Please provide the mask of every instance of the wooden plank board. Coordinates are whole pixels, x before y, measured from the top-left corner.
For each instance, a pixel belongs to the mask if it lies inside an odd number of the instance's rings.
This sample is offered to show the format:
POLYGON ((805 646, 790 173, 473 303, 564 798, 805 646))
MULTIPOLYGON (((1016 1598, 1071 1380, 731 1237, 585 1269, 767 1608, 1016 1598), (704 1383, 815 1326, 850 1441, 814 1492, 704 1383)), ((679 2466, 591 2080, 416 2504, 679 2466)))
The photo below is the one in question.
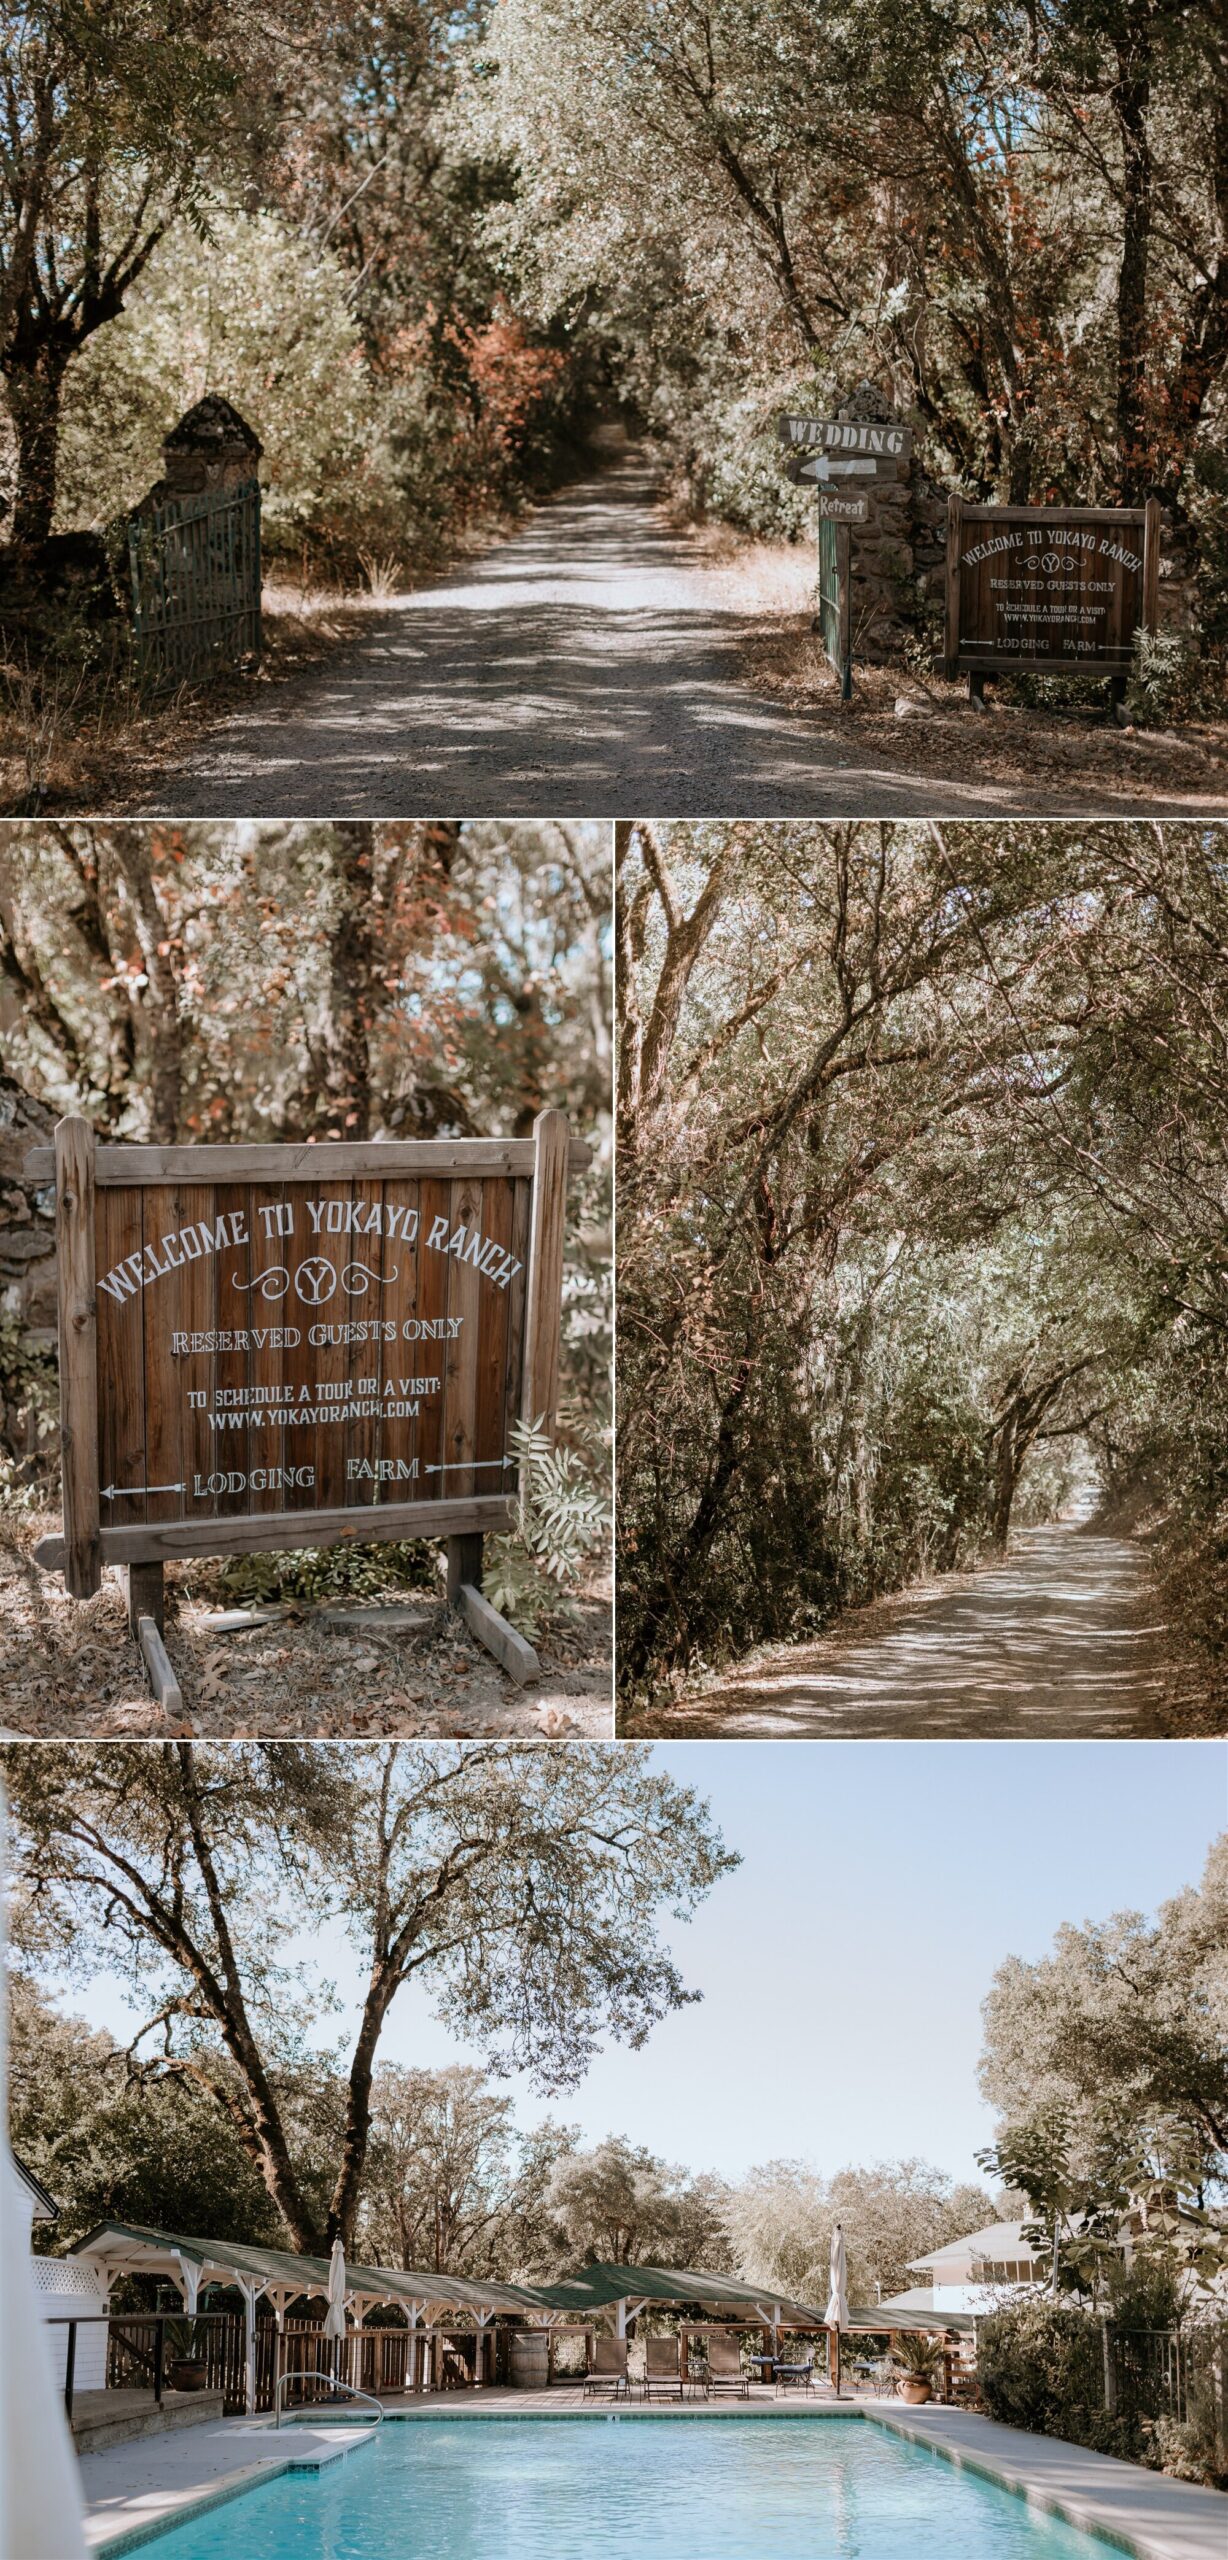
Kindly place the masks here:
MULTIPOLYGON (((286 1512, 249 1517, 243 1524, 242 1546, 219 1545, 219 1523, 209 1519, 104 1530, 99 1534, 103 1564, 180 1559, 237 1551, 272 1551, 327 1546, 351 1540, 433 1539, 477 1531, 497 1533, 511 1527, 515 1508, 507 1497, 481 1496, 459 1501, 442 1500, 383 1505, 369 1512, 352 1507, 331 1513, 299 1514, 286 1512)), ((34 1550, 36 1561, 46 1569, 63 1569, 68 1552, 63 1535, 41 1539, 34 1550)))
MULTIPOLYGON (((532 1138, 362 1142, 328 1141, 307 1145, 153 1146, 118 1144, 97 1148, 95 1178, 97 1187, 201 1180, 206 1157, 210 1182, 313 1181, 355 1175, 391 1178, 401 1175, 496 1174, 531 1175, 533 1166, 532 1138)), ((50 1180, 56 1171, 53 1148, 29 1149, 22 1168, 30 1179, 50 1180)), ((591 1150, 583 1141, 570 1141, 570 1169, 580 1171, 591 1161, 591 1150)))
POLYGON ((461 1612, 474 1635, 515 1681, 522 1684, 541 1675, 541 1664, 535 1650, 485 1598, 479 1590, 467 1583, 460 1586, 459 1601, 461 1612))
POLYGON ((97 1331, 95 1253, 94 1131, 84 1119, 70 1116, 57 1124, 55 1135, 56 1225, 65 1577, 67 1587, 74 1597, 91 1597, 101 1584, 97 1331))
POLYGON ((138 1622, 138 1636, 155 1699, 165 1710, 182 1711, 183 1705, 182 1693, 167 1654, 162 1636, 152 1617, 142 1616, 138 1622))
POLYGON ((563 1114, 549 1110, 537 1116, 533 1129, 537 1153, 531 1215, 522 1404, 523 1419, 552 1429, 557 1402, 567 1170, 567 1124, 563 1114))

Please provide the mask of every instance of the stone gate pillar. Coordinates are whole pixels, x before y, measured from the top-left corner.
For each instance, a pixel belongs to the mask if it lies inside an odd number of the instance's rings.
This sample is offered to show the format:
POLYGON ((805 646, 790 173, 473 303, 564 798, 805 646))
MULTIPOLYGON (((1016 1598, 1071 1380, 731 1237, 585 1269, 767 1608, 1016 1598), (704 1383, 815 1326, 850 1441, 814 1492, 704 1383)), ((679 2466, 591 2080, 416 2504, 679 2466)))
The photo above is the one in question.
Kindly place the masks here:
POLYGON ((192 406, 163 441, 164 494, 178 496, 227 491, 255 477, 263 451, 261 441, 241 414, 221 395, 210 393, 192 406))

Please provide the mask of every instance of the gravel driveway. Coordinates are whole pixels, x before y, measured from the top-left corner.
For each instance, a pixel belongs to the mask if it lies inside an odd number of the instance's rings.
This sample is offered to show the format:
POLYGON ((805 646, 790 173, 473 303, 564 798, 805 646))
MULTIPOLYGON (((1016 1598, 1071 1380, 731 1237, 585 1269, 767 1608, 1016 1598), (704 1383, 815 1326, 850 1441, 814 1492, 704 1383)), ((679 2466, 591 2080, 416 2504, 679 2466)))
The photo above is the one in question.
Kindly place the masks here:
POLYGON ((730 580, 664 521, 644 466, 629 458, 540 507, 522 529, 461 572, 397 599, 326 663, 280 684, 260 687, 251 706, 208 729, 191 757, 161 778, 144 814, 208 817, 413 816, 878 816, 1106 813, 1113 794, 941 780, 895 765, 870 762, 853 737, 827 735, 811 717, 765 700, 743 678, 741 642, 752 624, 729 607, 730 580))
POLYGON ((1152 1737, 1166 1729, 1158 1714, 1163 1672, 1156 1652, 1160 1631, 1147 1623, 1148 1592, 1139 1548, 1081 1528, 1057 1526, 1018 1532, 1005 1560, 869 1606, 812 1644, 767 1648, 662 1714, 634 1719, 634 1732, 746 1739, 761 1736, 895 1739, 1152 1737))

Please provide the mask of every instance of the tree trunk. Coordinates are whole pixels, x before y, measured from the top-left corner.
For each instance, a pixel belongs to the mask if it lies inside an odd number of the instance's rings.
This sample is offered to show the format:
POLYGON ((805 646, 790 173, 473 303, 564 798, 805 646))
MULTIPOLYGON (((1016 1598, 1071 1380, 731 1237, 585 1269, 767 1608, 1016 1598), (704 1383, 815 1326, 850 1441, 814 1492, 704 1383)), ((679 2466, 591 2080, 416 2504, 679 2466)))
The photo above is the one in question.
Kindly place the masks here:
POLYGON ((338 918, 332 941, 330 1003, 334 1044, 327 1071, 328 1094, 324 1099, 326 1117, 336 1124, 336 1136, 361 1141, 369 1136, 371 1104, 369 1035, 371 1030, 373 952, 371 927, 374 856, 374 828, 372 822, 338 822, 334 827, 341 878, 338 918))
POLYGON ((55 510, 60 402, 65 363, 59 351, 43 348, 26 364, 11 359, 7 374, 7 399, 17 447, 17 482, 11 531, 14 547, 35 550, 49 537, 55 510))
POLYGON ((1152 165, 1147 126, 1150 97, 1149 80, 1123 59, 1114 96, 1123 152, 1123 231, 1117 290, 1117 374, 1116 429, 1119 495, 1122 504, 1136 504, 1145 491, 1147 476, 1143 403, 1147 361, 1146 332, 1147 269, 1152 215, 1152 165))

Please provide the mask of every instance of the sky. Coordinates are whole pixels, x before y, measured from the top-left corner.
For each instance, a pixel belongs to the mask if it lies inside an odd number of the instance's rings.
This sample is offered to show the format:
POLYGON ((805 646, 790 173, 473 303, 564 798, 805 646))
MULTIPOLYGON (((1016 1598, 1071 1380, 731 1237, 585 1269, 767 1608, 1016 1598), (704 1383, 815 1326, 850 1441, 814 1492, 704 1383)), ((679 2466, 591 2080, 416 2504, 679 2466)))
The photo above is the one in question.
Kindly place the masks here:
MULTIPOLYGON (((1059 1925, 1157 1905, 1199 1877, 1209 1844, 1228 1819, 1228 1754, 1222 1744, 778 1744, 658 1745, 654 1758, 703 1795, 742 1867, 718 1885, 692 1922, 667 1929, 688 1983, 703 2001, 664 2020, 639 2054, 610 2043, 576 2092, 546 2099, 525 2080, 509 2082, 523 2125, 551 2116, 580 2125, 586 2143, 619 2132, 674 2162, 735 2178, 770 2158, 806 2158, 827 2174, 846 2164, 918 2156, 958 2179, 978 2176, 974 2155, 994 2130, 976 2086, 981 2001, 1004 1956, 1041 1957, 1059 1925)), ((416 1986, 397 1996, 381 2048, 381 2058, 433 2068, 479 2058, 440 2027, 416 1986)), ((64 2004, 119 2032, 128 2014, 119 1984, 101 1979, 86 1996, 77 1985, 64 2004)), ((357 1986, 356 1960, 340 1932, 303 1946, 344 1995, 357 1986)))

